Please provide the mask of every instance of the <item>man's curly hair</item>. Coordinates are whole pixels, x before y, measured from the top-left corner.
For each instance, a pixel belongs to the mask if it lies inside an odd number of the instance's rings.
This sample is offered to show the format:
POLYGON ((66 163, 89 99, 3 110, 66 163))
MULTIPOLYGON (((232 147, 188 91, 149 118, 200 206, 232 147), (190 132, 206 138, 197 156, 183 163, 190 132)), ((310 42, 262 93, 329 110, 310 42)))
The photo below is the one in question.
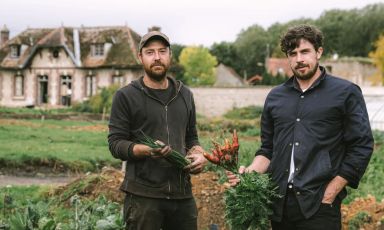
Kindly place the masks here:
POLYGON ((281 50, 286 54, 291 51, 298 47, 300 44, 300 39, 304 39, 310 42, 314 47, 317 52, 318 48, 323 46, 322 45, 323 35, 321 31, 315 27, 310 25, 298 25, 288 29, 286 33, 283 36, 280 41, 281 50))

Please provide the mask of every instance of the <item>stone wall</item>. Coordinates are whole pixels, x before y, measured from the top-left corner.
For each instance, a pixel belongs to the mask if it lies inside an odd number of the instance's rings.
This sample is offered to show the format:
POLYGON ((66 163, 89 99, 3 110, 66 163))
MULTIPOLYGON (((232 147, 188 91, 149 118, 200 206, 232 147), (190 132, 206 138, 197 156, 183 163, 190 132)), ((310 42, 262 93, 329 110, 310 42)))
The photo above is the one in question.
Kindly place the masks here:
MULTIPOLYGON (((239 108, 248 106, 252 105, 259 106, 263 106, 265 99, 267 95, 271 89, 271 87, 254 87, 250 88, 191 88, 194 94, 196 109, 197 113, 201 114, 208 117, 213 117, 222 115, 228 111, 234 108, 239 108)), ((374 101, 384 101, 384 87, 363 87, 362 91, 367 102, 374 101)))
POLYGON ((259 106, 263 106, 266 97, 268 93, 271 89, 271 87, 255 87, 251 88, 192 88, 194 95, 195 102, 197 114, 198 113, 208 117, 213 117, 222 115, 228 111, 234 108, 239 108, 248 106, 253 105, 259 106))

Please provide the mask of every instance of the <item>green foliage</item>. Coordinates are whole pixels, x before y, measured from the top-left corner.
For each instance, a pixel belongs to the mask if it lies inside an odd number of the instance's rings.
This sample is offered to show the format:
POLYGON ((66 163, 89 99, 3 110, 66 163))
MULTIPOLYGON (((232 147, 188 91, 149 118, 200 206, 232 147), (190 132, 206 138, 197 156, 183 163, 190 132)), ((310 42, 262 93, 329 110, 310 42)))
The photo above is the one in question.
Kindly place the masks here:
POLYGON ((247 173, 240 175, 240 183, 235 187, 229 188, 225 193, 226 214, 226 219, 233 229, 246 230, 253 229, 266 230, 270 228, 268 216, 272 214, 272 207, 271 209, 272 200, 281 197, 276 193, 276 188, 267 174, 259 174, 255 172, 247 173))
POLYGON ((100 196, 94 200, 83 200, 77 195, 73 195, 70 200, 70 207, 62 206, 62 203, 55 199, 54 197, 48 200, 41 196, 38 202, 27 201, 27 204, 18 204, 16 208, 4 207, 4 213, 8 213, 2 219, 0 223, 3 227, 2 229, 15 229, 33 230, 37 229, 42 230, 52 230, 56 229, 75 230, 124 230, 124 222, 120 211, 121 209, 120 204, 107 200, 104 196, 100 196), (64 215, 59 213, 63 210, 70 208, 64 215))
POLYGON ((73 110, 81 112, 105 113, 110 113, 113 97, 115 93, 119 88, 119 86, 117 85, 112 85, 110 86, 101 88, 97 94, 91 97, 90 97, 89 101, 85 101, 81 103, 76 104, 73 106, 73 110))
POLYGON ((384 84, 384 32, 375 43, 375 48, 376 48, 373 52, 369 53, 369 55, 373 60, 376 66, 379 70, 382 77, 382 81, 384 84))
POLYGON ((363 226, 363 225, 367 223, 371 223, 372 222, 372 218, 368 212, 364 211, 359 211, 348 223, 348 230, 360 230, 363 226))
POLYGON ((259 127, 259 119, 245 120, 240 120, 221 118, 213 118, 209 119, 208 118, 199 120, 197 126, 199 131, 220 132, 218 133, 231 131, 235 129, 242 132, 246 132, 248 130, 254 129, 259 127))
POLYGON ((235 48, 234 44, 229 42, 222 42, 220 43, 214 43, 210 49, 210 53, 216 57, 218 61, 218 63, 221 63, 225 65, 230 66, 238 73, 243 73, 242 64, 238 57, 239 57, 235 48))
POLYGON ((262 76, 263 76, 263 78, 261 84, 264 85, 278 85, 284 83, 286 80, 287 82, 288 77, 284 76, 285 75, 278 74, 275 76, 272 75, 266 72, 264 72, 262 76))
POLYGON ((209 85, 213 85, 216 79, 215 74, 215 66, 217 65, 217 61, 215 57, 210 54, 208 49, 201 46, 190 46, 192 47, 187 47, 183 49, 180 55, 179 60, 180 58, 180 63, 183 67, 185 71, 184 76, 187 85, 194 86, 209 85))
POLYGON ((230 119, 235 119, 240 120, 244 119, 248 120, 252 119, 256 119, 260 118, 261 115, 263 110, 263 107, 257 106, 246 106, 248 107, 236 108, 235 108, 229 111, 225 114, 224 115, 225 118, 230 119))
POLYGON ((56 223, 53 216, 52 212, 50 210, 50 204, 46 202, 40 201, 36 203, 33 203, 29 201, 25 208, 16 209, 9 217, 9 221, 8 226, 9 224, 10 229, 19 229, 32 230, 36 229, 43 230, 52 230, 56 229, 56 223))
POLYGON ((342 203, 349 203, 358 197, 365 197, 369 195, 376 197, 376 199, 380 200, 384 198, 384 166, 383 168, 384 162, 384 132, 374 131, 374 137, 376 146, 366 171, 362 178, 358 189, 352 189, 347 187, 348 192, 348 196, 346 198, 342 203))
POLYGON ((244 30, 240 32, 235 42, 234 41, 234 46, 238 55, 239 60, 242 64, 242 69, 241 73, 245 71, 248 77, 251 77, 257 74, 261 75, 264 71, 264 65, 265 59, 268 54, 268 45, 270 42, 270 37, 268 33, 261 26, 257 25, 253 25, 244 30))
POLYGON ((172 55, 172 59, 173 63, 179 63, 179 58, 182 51, 185 47, 185 45, 177 44, 172 44, 171 47, 172 55))
POLYGON ((94 201, 81 200, 79 196, 75 195, 76 196, 71 197, 71 206, 73 210, 72 214, 70 217, 71 221, 67 224, 62 224, 70 227, 68 229, 81 230, 124 230, 124 223, 122 215, 120 213, 120 204, 113 202, 108 201, 104 196, 100 196, 94 201))

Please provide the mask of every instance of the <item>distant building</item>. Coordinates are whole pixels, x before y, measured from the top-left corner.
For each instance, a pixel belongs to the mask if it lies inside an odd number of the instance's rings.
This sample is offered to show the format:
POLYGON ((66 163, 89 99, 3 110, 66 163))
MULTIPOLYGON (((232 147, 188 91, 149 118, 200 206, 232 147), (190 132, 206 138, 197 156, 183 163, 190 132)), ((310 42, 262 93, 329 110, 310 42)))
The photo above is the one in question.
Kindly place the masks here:
POLYGON ((246 85, 246 84, 242 78, 236 73, 234 69, 221 63, 216 67, 216 80, 214 84, 215 87, 240 87, 246 85))
POLYGON ((341 78, 346 79, 360 86, 382 86, 381 76, 371 59, 367 58, 358 58, 352 57, 350 58, 329 59, 320 63, 327 69, 327 71, 331 74, 341 78))
POLYGON ((75 102, 81 102, 96 94, 99 88, 115 84, 124 85, 142 75, 142 68, 136 55, 140 36, 126 25, 119 27, 86 27, 74 28, 68 27, 33 29, 27 29, 13 38, 9 40, 9 31, 5 26, 1 31, 0 42, 0 106, 46 106, 53 107, 68 106, 75 102))
POLYGON ((273 76, 275 76, 280 75, 289 77, 293 75, 292 71, 291 69, 287 58, 268 58, 266 61, 266 68, 267 72, 273 76))

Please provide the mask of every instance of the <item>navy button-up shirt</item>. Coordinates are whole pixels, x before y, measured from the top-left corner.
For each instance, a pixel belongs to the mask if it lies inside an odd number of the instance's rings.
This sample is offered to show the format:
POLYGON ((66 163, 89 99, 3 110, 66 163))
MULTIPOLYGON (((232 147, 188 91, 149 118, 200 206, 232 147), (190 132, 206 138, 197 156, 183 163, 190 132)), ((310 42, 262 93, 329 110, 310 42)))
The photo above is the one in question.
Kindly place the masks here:
MULTIPOLYGON (((368 116, 363 96, 359 87, 351 82, 326 74, 324 67, 320 67, 322 74, 307 91, 302 92, 295 78, 291 77, 287 82, 272 89, 266 99, 261 120, 261 146, 255 155, 262 155, 271 160, 267 172, 271 175, 272 179, 279 187, 279 191, 282 195, 286 195, 292 149, 294 146, 294 187, 299 204, 303 214, 307 218, 313 215, 318 209, 321 203, 326 186, 334 177, 338 175, 346 179, 350 187, 357 188, 360 180, 369 162, 373 149, 373 139, 368 116)), ((280 221, 282 217, 284 198, 274 201, 274 214, 271 220, 280 221)), ((337 197, 342 200, 346 195, 345 188, 337 197)))

